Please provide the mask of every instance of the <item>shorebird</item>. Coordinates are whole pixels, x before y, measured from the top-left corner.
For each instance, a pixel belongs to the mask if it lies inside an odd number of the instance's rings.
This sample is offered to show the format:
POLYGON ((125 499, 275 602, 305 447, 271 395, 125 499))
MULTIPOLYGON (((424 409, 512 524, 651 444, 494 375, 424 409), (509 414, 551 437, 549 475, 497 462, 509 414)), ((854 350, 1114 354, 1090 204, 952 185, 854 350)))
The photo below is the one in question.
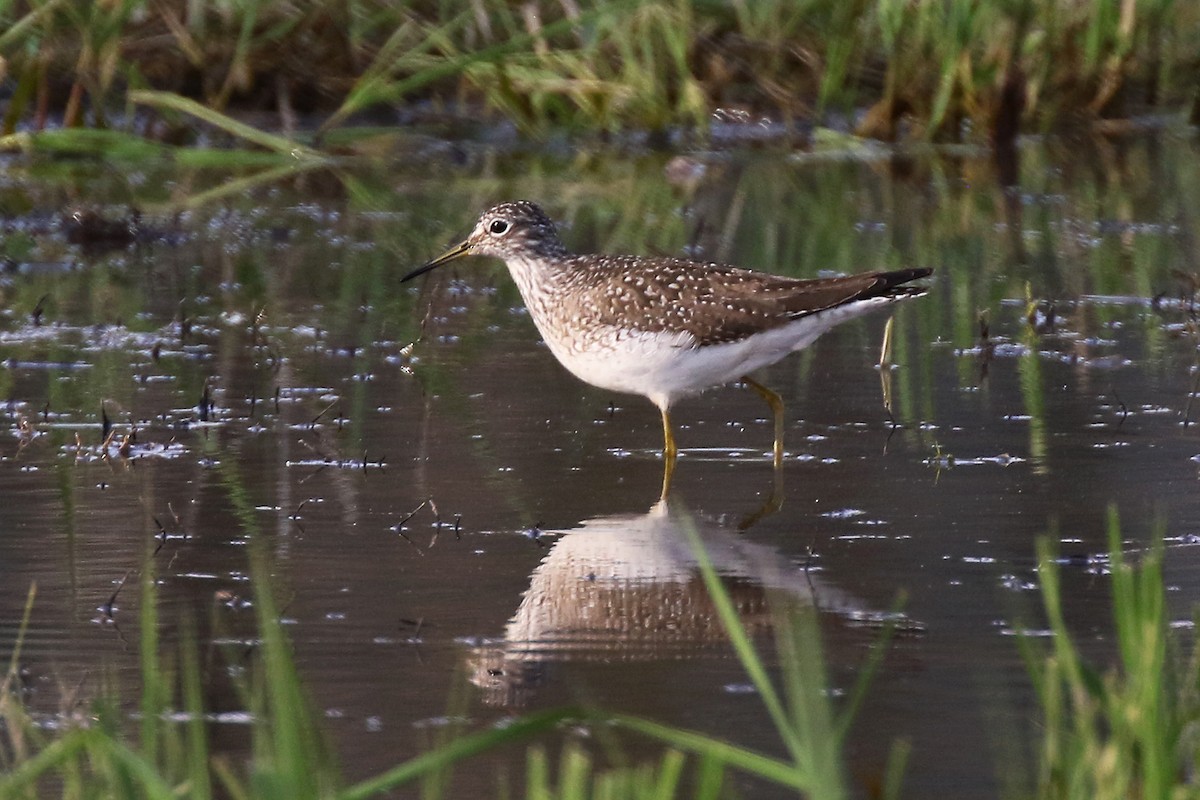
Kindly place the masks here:
POLYGON ((569 253, 550 218, 534 202, 518 201, 499 204, 483 212, 467 239, 401 278, 405 282, 466 255, 490 256, 504 260, 541 336, 560 363, 581 380, 607 390, 645 396, 661 411, 664 440, 663 457, 670 464, 677 458, 677 447, 670 420, 670 408, 681 399, 740 379, 768 402, 774 417, 774 463, 778 468, 783 458, 784 403, 778 394, 750 377, 751 373, 806 347, 833 326, 897 301, 925 294, 926 287, 905 285, 933 273, 928 267, 815 279, 797 279, 725 265, 665 257, 569 253))

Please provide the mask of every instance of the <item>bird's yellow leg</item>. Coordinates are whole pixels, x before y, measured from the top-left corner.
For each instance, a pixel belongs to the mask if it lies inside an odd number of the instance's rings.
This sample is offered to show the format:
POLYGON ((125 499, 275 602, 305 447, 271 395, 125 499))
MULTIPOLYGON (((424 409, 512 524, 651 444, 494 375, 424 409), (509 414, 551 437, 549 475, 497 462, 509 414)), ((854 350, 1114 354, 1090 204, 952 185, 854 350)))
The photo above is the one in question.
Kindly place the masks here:
POLYGON ((663 454, 664 460, 672 462, 677 458, 677 448, 670 421, 669 412, 666 408, 661 409, 664 438, 664 443, 663 454))
POLYGON ((744 376, 742 380, 751 388, 757 392, 768 404, 773 412, 774 420, 774 466, 778 467, 782 464, 783 452, 784 408, 782 398, 772 390, 748 376, 744 376))
POLYGON ((664 470, 660 495, 660 501, 667 501, 671 486, 674 468, 675 470, 676 460, 672 459, 666 459, 663 466, 664 470))
POLYGON ((677 458, 677 449, 670 422, 668 409, 661 409, 664 435, 664 446, 663 450, 664 464, 664 470, 660 498, 661 502, 667 499, 671 485, 671 481, 677 458))

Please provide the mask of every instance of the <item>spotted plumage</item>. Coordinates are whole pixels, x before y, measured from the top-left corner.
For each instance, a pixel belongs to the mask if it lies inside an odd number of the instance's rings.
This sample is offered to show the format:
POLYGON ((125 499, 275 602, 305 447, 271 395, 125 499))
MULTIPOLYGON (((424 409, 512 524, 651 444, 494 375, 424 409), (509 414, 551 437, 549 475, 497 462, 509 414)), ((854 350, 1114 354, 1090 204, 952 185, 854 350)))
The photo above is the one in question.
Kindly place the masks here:
POLYGON ((498 205, 483 213, 469 237, 450 251, 405 276, 405 281, 462 256, 474 254, 498 257, 506 262, 537 328, 558 360, 580 379, 606 389, 644 395, 662 410, 666 444, 663 454, 672 459, 675 447, 667 413, 675 400, 742 378, 764 395, 776 413, 776 463, 782 458, 782 401, 773 392, 744 376, 806 346, 834 325, 885 304, 925 293, 923 288, 903 285, 933 272, 922 268, 808 280, 784 277, 724 265, 679 259, 597 254, 571 255, 562 243, 552 222, 536 204, 520 201, 498 205))

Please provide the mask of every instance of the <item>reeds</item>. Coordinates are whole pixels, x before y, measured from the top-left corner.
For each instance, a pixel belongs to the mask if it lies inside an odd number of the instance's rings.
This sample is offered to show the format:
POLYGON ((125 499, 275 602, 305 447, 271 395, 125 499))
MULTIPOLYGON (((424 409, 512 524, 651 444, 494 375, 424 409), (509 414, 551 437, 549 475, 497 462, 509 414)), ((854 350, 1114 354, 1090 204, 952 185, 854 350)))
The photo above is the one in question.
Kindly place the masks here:
POLYGON ((424 2, 388 5, 365 2, 291 4, 125 0, 109 3, 50 0, 42 4, 0 3, 0 78, 7 79, 10 95, 0 135, 55 126, 115 127, 172 142, 198 138, 167 117, 137 113, 136 104, 169 92, 206 110, 192 115, 210 124, 217 114, 268 109, 285 135, 314 126, 328 132, 361 114, 413 109, 511 121, 539 136, 561 126, 592 131, 706 129, 715 111, 732 108, 739 119, 791 121, 866 109, 854 127, 864 136, 1008 139, 1018 128, 1044 130, 1078 121, 1124 119, 1144 112, 1186 111, 1197 103, 1194 78, 1200 65, 1200 6, 1174 0, 848 0, 657 0, 653 2, 548 0, 517 4, 496 0, 477 0, 465 5, 424 2))

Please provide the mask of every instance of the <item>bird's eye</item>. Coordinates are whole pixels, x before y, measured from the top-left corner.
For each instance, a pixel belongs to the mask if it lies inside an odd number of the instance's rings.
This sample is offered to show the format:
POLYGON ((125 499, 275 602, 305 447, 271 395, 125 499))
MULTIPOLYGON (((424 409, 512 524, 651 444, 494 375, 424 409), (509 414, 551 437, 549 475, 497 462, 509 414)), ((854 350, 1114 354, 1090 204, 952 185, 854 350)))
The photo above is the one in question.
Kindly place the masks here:
POLYGON ((506 221, 501 219, 497 219, 490 224, 489 229, 492 234, 501 235, 505 233, 509 228, 509 223, 506 221))

